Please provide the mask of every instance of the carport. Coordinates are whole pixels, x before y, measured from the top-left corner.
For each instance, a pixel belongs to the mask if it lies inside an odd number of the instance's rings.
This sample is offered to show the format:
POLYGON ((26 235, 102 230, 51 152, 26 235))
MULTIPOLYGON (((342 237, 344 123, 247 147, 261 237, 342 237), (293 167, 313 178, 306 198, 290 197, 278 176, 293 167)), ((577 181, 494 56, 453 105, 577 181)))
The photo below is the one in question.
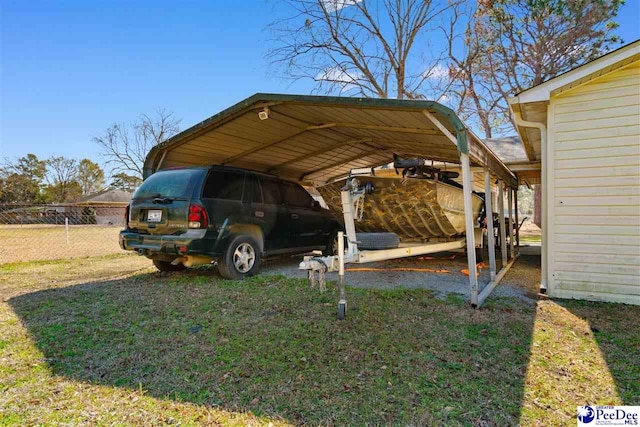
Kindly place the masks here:
MULTIPOLYGON (((273 174, 309 186, 318 186, 347 175, 351 169, 375 167, 389 163, 394 153, 406 157, 420 157, 437 162, 460 165, 464 197, 471 305, 480 306, 514 261, 515 255, 508 263, 506 250, 502 251, 502 269, 496 273, 493 222, 488 220, 488 236, 491 282, 480 291, 478 286, 474 234, 474 220, 471 208, 473 187, 488 194, 497 194, 501 224, 505 223, 504 218, 503 193, 507 190, 510 221, 517 191, 517 179, 507 166, 468 129, 452 110, 436 102, 424 101, 266 94, 256 94, 184 131, 153 148, 148 155, 144 167, 144 178, 159 170, 173 167, 218 164, 246 168, 273 174)), ((501 247, 506 247, 505 227, 501 227, 501 247)), ((492 212, 493 197, 487 197, 487 211, 492 212)), ((514 241, 511 237, 511 254, 515 254, 514 241)))

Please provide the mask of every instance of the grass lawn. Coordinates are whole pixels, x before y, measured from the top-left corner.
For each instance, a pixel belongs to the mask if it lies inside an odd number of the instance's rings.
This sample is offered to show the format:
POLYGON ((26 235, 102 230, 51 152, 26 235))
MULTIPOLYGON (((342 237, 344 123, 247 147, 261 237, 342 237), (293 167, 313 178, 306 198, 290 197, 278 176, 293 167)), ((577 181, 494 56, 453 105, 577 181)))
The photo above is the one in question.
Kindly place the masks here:
POLYGON ((347 321, 337 322, 335 285, 325 295, 309 288, 304 281, 275 276, 260 276, 241 282, 222 281, 212 270, 197 270, 179 274, 160 274, 148 268, 150 261, 136 256, 119 255, 70 261, 12 264, 0 267, 0 424, 111 424, 334 425, 392 424, 409 425, 574 425, 577 404, 640 404, 640 307, 567 301, 527 303, 518 300, 490 298, 482 310, 472 310, 462 297, 451 295, 443 299, 423 290, 374 291, 348 288, 349 308, 347 321))
POLYGON ((520 243, 522 244, 537 243, 541 243, 541 235, 537 234, 533 235, 520 234, 520 243))

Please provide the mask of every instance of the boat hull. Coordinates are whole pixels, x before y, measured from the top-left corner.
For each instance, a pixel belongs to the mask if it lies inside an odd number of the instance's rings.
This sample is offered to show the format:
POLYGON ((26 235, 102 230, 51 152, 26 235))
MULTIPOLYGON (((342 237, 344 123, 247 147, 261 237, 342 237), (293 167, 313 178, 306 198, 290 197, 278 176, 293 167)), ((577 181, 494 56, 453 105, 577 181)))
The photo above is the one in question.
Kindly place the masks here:
MULTIPOLYGON (((462 189, 446 183, 428 179, 364 176, 356 177, 362 186, 370 182, 376 190, 364 196, 364 212, 361 220, 354 222, 357 232, 394 232, 404 241, 423 241, 431 238, 460 236, 465 234, 464 202, 462 189)), ((340 190, 345 186, 346 180, 340 180, 333 183, 317 188, 330 209, 340 218, 342 218, 342 208, 340 190)), ((484 200, 473 193, 472 200, 474 222, 479 218, 484 200)))

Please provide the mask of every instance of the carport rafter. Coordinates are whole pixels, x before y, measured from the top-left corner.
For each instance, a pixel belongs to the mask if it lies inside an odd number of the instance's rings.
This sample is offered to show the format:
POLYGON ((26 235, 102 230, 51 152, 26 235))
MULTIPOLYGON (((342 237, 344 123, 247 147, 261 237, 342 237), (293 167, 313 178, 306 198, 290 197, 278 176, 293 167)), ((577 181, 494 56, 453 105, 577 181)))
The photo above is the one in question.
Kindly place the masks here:
POLYGON ((423 110, 422 112, 440 131, 451 141, 457 146, 457 138, 454 137, 451 133, 434 115, 427 110, 423 110))
POLYGON ((363 142, 367 142, 368 143, 372 142, 372 138, 360 138, 362 139, 357 139, 345 141, 341 141, 327 147, 303 155, 279 164, 272 167, 267 170, 267 172, 272 172, 277 170, 288 164, 294 163, 303 159, 316 156, 333 150, 339 148, 343 146, 347 146, 363 142))
MULTIPOLYGON (((341 122, 332 122, 328 123, 315 125, 310 125, 287 136, 244 151, 236 155, 230 157, 221 162, 222 165, 227 164, 241 158, 281 143, 293 138, 303 133, 310 131, 333 128, 342 128, 363 129, 414 134, 427 135, 438 135, 437 130, 416 128, 407 128, 387 126, 341 122)), ((371 138, 364 138, 360 140, 363 142, 367 139, 371 142, 371 138)), ((318 154, 309 154, 313 156, 318 154)))
MULTIPOLYGON (((326 170, 331 170, 339 166, 346 164, 355 160, 363 157, 364 152, 361 152, 356 155, 350 157, 324 166, 320 168, 310 171, 299 177, 299 181, 303 181, 309 176, 311 176, 321 171, 326 170)), ((391 150, 378 149, 380 153, 391 153, 391 150)), ((378 167, 385 162, 380 162, 371 167, 378 167)))
POLYGON ((339 128, 365 129, 370 130, 375 130, 387 132, 392 132, 405 133, 425 135, 437 135, 440 133, 434 129, 410 128, 391 126, 375 125, 367 124, 363 124, 344 122, 333 122, 332 125, 339 128))
POLYGON ((233 156, 227 158, 220 164, 227 164, 236 160, 254 153, 276 145, 286 141, 306 132, 316 130, 330 128, 336 125, 332 123, 327 123, 329 124, 310 125, 293 133, 282 138, 277 139, 250 149, 244 151, 233 156))

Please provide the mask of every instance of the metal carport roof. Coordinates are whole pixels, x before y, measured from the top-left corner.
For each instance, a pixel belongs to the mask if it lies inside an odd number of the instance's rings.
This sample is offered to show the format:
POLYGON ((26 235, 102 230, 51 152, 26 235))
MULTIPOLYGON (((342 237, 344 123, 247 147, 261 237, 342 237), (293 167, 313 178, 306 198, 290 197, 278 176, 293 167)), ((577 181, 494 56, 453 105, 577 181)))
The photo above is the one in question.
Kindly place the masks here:
POLYGON ((377 166, 391 162, 393 153, 408 157, 422 157, 433 160, 460 164, 460 153, 469 154, 471 165, 488 168, 493 176, 502 180, 513 189, 516 185, 515 176, 463 123, 452 110, 436 102, 424 101, 270 94, 256 94, 159 144, 150 151, 144 165, 145 178, 157 170, 173 167, 218 164, 237 166, 270 173, 308 185, 318 185, 347 174, 350 169, 377 166), (260 119, 258 112, 267 112, 268 119, 260 119))

